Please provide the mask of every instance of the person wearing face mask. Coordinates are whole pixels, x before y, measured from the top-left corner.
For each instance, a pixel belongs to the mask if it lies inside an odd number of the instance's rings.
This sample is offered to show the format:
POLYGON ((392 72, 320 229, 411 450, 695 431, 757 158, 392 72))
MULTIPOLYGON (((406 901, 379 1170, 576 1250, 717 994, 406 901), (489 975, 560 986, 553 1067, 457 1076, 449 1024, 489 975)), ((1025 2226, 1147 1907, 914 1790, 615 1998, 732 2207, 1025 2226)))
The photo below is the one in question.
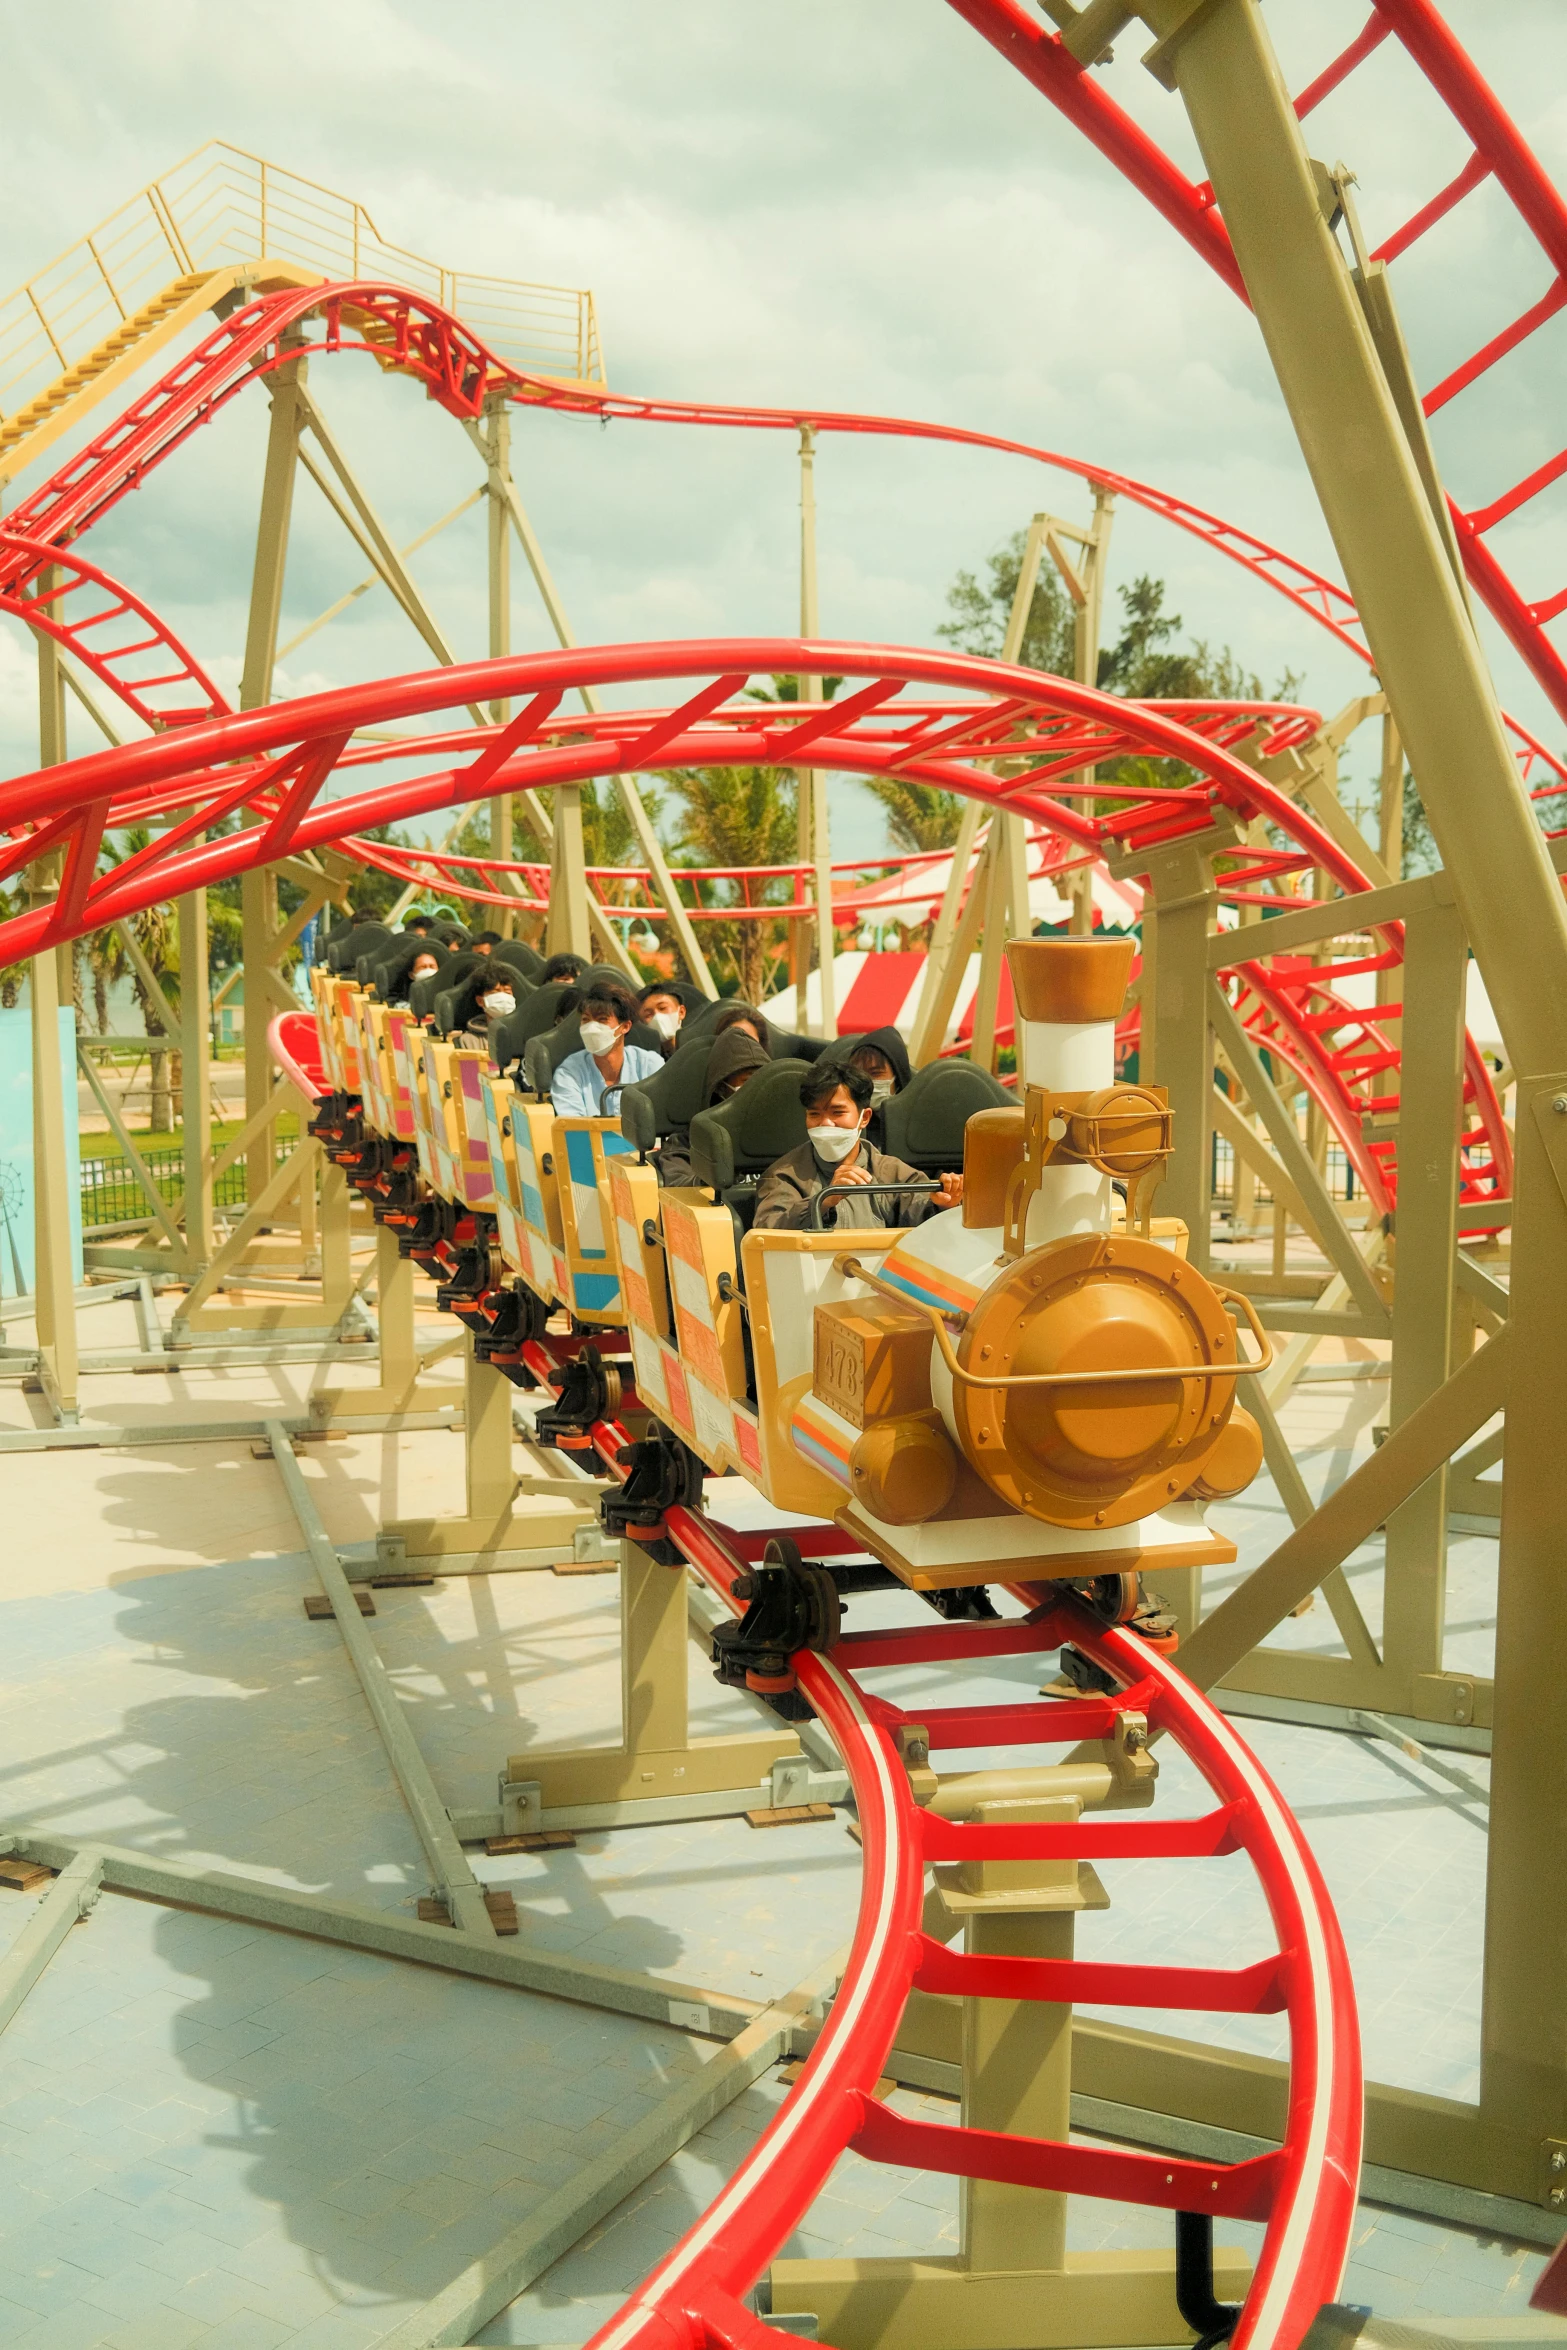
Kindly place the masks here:
POLYGON ((801 1229, 806 1225, 814 1199, 823 1194, 822 1223, 828 1230, 910 1227, 962 1200, 963 1177, 944 1173, 931 1193, 887 1193, 866 1188, 878 1184, 923 1184, 929 1180, 917 1170, 872 1145, 866 1132, 872 1111, 873 1081, 854 1067, 829 1066, 812 1070, 799 1087, 807 1125, 807 1141, 773 1163, 761 1179, 753 1229, 801 1229))
POLYGON ((411 985, 414 979, 436 972, 439 968, 439 956, 423 938, 403 939, 385 970, 385 1000, 388 1004, 401 1005, 408 1002, 411 985))
POLYGON ((508 965, 492 966, 486 960, 468 981, 459 1005, 460 1032, 454 1040, 460 1048, 489 1052, 495 1027, 516 1009, 515 975, 508 965))
POLYGON ((643 990, 639 1000, 640 1018, 659 1034, 663 1056, 666 1060, 673 1054, 686 1013, 686 1006, 669 986, 656 983, 643 990))
POLYGON ((849 1057, 849 1066, 870 1078, 873 1089, 873 1107, 879 1107, 910 1084, 912 1072, 904 1039, 895 1027, 888 1026, 868 1033, 857 1041, 849 1057))
POLYGON ((579 1028, 582 1048, 563 1059, 554 1073, 550 1096, 557 1115, 594 1118, 616 1116, 622 1086, 656 1074, 663 1065, 661 1054, 628 1042, 636 1017, 636 1004, 628 992, 602 983, 584 994, 580 1005, 579 1028))
MULTIPOLYGON (((716 1107, 740 1090, 758 1070, 770 1065, 767 1050, 744 1028, 736 1024, 715 1040, 710 1050, 705 1077, 704 1107, 716 1107)), ((690 1185, 695 1181, 690 1155, 690 1126, 673 1128, 660 1143, 655 1163, 660 1183, 665 1186, 690 1185)))

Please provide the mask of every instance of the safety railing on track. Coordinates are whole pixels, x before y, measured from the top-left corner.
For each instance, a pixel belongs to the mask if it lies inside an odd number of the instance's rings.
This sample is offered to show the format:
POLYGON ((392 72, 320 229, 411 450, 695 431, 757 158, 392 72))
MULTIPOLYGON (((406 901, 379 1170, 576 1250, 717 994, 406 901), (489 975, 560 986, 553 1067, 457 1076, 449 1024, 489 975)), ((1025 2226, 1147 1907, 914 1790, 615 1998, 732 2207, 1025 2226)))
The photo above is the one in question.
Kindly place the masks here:
POLYGON ((212 140, 152 182, 0 302, 0 418, 19 410, 151 304, 173 283, 233 264, 285 259, 330 279, 389 278, 457 312, 511 365, 584 385, 603 385, 603 362, 592 292, 452 270, 386 240, 363 204, 225 142, 212 140))

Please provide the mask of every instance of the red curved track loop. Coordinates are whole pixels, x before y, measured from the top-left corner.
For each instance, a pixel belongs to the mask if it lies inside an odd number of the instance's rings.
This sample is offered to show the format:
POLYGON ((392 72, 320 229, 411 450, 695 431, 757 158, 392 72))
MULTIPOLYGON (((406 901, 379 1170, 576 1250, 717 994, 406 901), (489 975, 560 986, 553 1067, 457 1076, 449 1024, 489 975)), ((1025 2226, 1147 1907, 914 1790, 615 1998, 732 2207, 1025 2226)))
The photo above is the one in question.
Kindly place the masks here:
POLYGON ((231 707, 188 651, 143 600, 75 552, 8 530, 0 530, 0 608, 61 643, 148 728, 158 730, 224 714, 231 707))
MULTIPOLYGON (((280 290, 236 312, 26 499, 10 519, 14 528, 56 548, 77 537, 244 388, 300 352, 358 351, 420 379, 438 403, 459 417, 476 417, 486 390, 502 389, 519 403, 597 418, 762 430, 798 430, 933 441, 1026 458, 1106 488, 1195 536, 1289 600, 1364 661, 1370 660, 1353 601, 1344 588, 1261 539, 1181 498, 1121 474, 1036 446, 947 424, 847 412, 660 400, 585 390, 511 369, 452 315, 425 297, 386 285, 355 283, 280 290), (302 330, 309 320, 321 328, 313 341, 302 330)), ((1526 772, 1541 762, 1567 784, 1567 766, 1522 725, 1507 718, 1526 772)), ((0 548, 0 595, 27 569, 27 558, 0 548)))
MULTIPOLYGON (((912 2168, 1264 2222, 1265 2240, 1233 2339, 1239 2350, 1291 2350, 1341 2283, 1355 2208, 1362 2138, 1360 2056, 1351 1978, 1340 1932, 1308 1843, 1275 1787, 1224 1716, 1162 1656, 1046 1590, 1028 1619, 845 1636, 826 1657, 802 1651, 793 1661, 800 1686, 833 1735, 851 1778, 862 1836, 863 1878, 857 1926, 842 1984, 798 2085, 710 2208, 593 2341, 590 2350, 733 2350, 774 2340, 741 2299, 805 2216, 843 2151, 912 2168), (873 2098, 912 1988, 965 1995, 1234 2012, 1287 2012, 1292 2056, 1286 2135, 1280 2151, 1228 2167, 1113 2148, 1026 2139, 906 2120, 873 2098), (946 1949, 920 1930, 926 1866, 935 1860, 1215 1855, 1245 1852, 1263 1887, 1278 1942, 1276 1955, 1240 1970, 976 1958, 946 1949), (1131 1715, 1172 1737, 1211 1788, 1215 1807, 1198 1818, 1007 1828, 955 1824, 919 1809, 894 1740, 907 1715, 860 1685, 877 1667, 950 1663, 966 1674, 988 1656, 1054 1651, 1066 1639, 1088 1651, 1121 1685, 1112 1696, 949 1709, 919 1704, 932 1751, 1010 1745, 1031 1748, 1111 1735, 1131 1715)), ((729 1587, 744 1562, 702 1516, 671 1508, 664 1523, 688 1560, 738 1613, 729 1587)), ((601 1453, 612 1454, 624 1432, 602 1429, 601 1453)))
MULTIPOLYGON (((0 859, 0 881, 47 847, 66 851, 59 898, 0 922, 0 960, 12 960, 102 926, 154 902, 363 830, 485 796, 632 772, 725 763, 795 763, 808 745, 814 761, 840 772, 898 774, 1034 818, 1090 853, 1127 855, 1209 827, 1215 805, 1279 826, 1348 893, 1365 889, 1365 876, 1323 831, 1236 755, 1241 746, 1261 757, 1311 738, 1317 714, 1284 704, 1135 704, 1038 671, 939 652, 767 638, 561 651, 421 672, 205 721, 0 783, 0 826, 14 835, 0 859), (701 680, 675 707, 556 717, 561 702, 577 688, 701 680), (439 731, 356 745, 356 729, 419 720, 500 697, 524 702, 506 727, 439 731), (831 703, 779 705, 737 701, 749 677, 782 672, 843 676, 846 686, 831 703), (1181 762, 1197 780, 1140 789, 1128 805, 1104 769, 1126 755, 1181 762), (111 872, 93 876, 103 830, 186 811, 111 872), (393 761, 424 771, 325 802, 322 793, 393 761), (260 819, 195 846, 197 836, 245 808, 260 819), (1082 813, 1082 769, 1095 766, 1100 814, 1082 813), (924 687, 925 698, 902 700, 905 686, 924 687), (998 777, 995 762, 1024 768, 998 777)), ((1475 1119, 1488 1150, 1474 1159, 1472 1197, 1507 1197, 1512 1166, 1507 1131, 1480 1053, 1470 1042, 1466 1063, 1475 1119)), ((1358 1111, 1343 1106, 1335 1122, 1359 1150, 1358 1111)), ((1392 924, 1383 933, 1394 952, 1402 938, 1392 924)))
MULTIPOLYGON (((74 894, 0 924, 0 949, 9 957, 70 938, 141 906, 358 830, 487 796, 615 774, 732 761, 796 761, 804 751, 837 770, 901 774, 1029 815, 1095 853, 1136 851, 1206 828, 1216 803, 1281 824, 1348 890, 1365 886, 1359 870, 1316 825, 1240 760, 1232 744, 1267 754, 1310 738, 1317 715, 1287 704, 1136 704, 1033 670, 942 652, 775 638, 563 650, 450 667, 349 687, 202 722, 0 782, 0 828, 46 827, 78 865, 83 837, 187 808, 186 820, 74 894), (1139 790, 1135 803, 1121 805, 1113 781, 1090 787, 1106 812, 1087 816, 1060 795, 1084 796, 1081 769, 1129 756, 1180 761, 1198 780, 1139 790), (701 680, 676 706, 556 718, 560 703, 580 686, 625 686, 701 680), (452 728, 356 745, 354 733, 464 708, 479 696, 521 699, 525 706, 505 728, 452 728), (843 674, 850 689, 819 705, 735 703, 749 678, 790 665, 807 674, 843 674), (408 762, 425 771, 324 802, 327 781, 358 782, 361 770, 408 762), (262 821, 193 848, 192 836, 243 805, 263 809, 262 821), (905 685, 935 687, 935 697, 900 701, 905 685), (1030 763, 1003 778, 990 771, 994 761, 1030 763)), ((11 865, 39 853, 41 831, 14 840, 11 865)))
MULTIPOLYGON (((1294 101, 1302 119, 1353 75, 1392 35, 1471 146, 1464 167, 1376 249, 1371 258, 1394 264, 1474 189, 1493 179, 1545 264, 1545 291, 1513 321, 1421 393, 1424 410, 1430 417, 1499 365, 1567 302, 1567 204, 1431 0, 1378 0, 1356 39, 1323 67, 1294 101)), ((1212 188, 1192 182, 1020 0, 948 0, 951 5, 1088 138, 1244 301, 1247 296, 1227 233, 1213 205, 1212 188)), ((1567 662, 1545 631, 1567 608, 1567 585, 1531 599, 1510 578, 1488 536, 1567 472, 1566 448, 1471 512, 1449 502, 1469 579, 1559 712, 1567 718, 1567 662)))

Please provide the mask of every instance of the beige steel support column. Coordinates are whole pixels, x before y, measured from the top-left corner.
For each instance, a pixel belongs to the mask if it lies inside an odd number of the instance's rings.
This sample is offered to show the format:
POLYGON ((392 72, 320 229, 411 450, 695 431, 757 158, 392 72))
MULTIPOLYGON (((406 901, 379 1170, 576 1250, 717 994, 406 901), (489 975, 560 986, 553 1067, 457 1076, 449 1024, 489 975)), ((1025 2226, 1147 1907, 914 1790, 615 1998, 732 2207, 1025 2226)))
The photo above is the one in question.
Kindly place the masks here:
MULTIPOLYGON (((797 858, 812 869, 815 946, 821 1001, 820 1035, 830 1039, 837 1035, 828 773, 821 769, 797 770, 797 858)), ((819 631, 814 480, 815 427, 802 426, 799 446, 801 539, 800 568, 800 631, 803 640, 814 641, 819 631)), ((807 945, 812 925, 802 921, 796 942, 796 1027, 805 1030, 809 964, 807 945)), ((824 687, 819 676, 802 676, 798 682, 801 702, 821 701, 824 687)))
POLYGON ((508 1779, 515 1785, 538 1785, 543 1810, 760 1787, 775 1760, 795 1757, 800 1750, 794 1733, 784 1728, 709 1738, 690 1737, 688 1704, 689 1659, 688 1584, 684 1566, 668 1567, 627 1541, 621 1549, 622 1743, 616 1748, 553 1753, 531 1749, 508 1758, 508 1779))
MULTIPOLYGON (((72 1425, 78 1421, 78 1352, 71 1250, 70 1187, 58 1014, 63 1000, 71 1002, 71 951, 69 947, 36 954, 29 966, 31 1017, 35 1268, 34 1272, 35 1326, 40 1352, 40 1382, 57 1424, 72 1425)), ((68 756, 63 663, 57 641, 42 633, 38 638, 40 765, 60 764, 68 756)), ((53 899, 59 888, 60 859, 48 858, 29 869, 29 896, 34 905, 53 899)), ((55 586, 59 575, 52 570, 42 584, 45 592, 55 586)))
MULTIPOLYGON (((1074 679, 1091 687, 1097 684, 1103 593, 1115 504, 1114 494, 1099 482, 1093 483, 1094 518, 1086 533, 1056 520, 1047 530, 1046 543, 1074 607, 1074 679), (1075 563, 1067 554, 1061 540, 1070 536, 1081 550, 1075 563)), ((1071 876, 1071 934, 1089 937, 1093 928, 1092 872, 1084 868, 1071 876)), ((1074 779, 1084 793, 1092 785, 1097 769, 1089 766, 1074 779)), ((1084 798, 1084 811, 1092 814, 1093 800, 1084 798)))
POLYGON ((591 959, 593 950, 589 914, 580 788, 573 786, 558 786, 553 793, 554 836, 546 940, 546 954, 573 953, 591 959))
POLYGON ((1003 952, 1007 939, 1030 936, 1027 888, 1027 825, 1022 818, 1000 814, 993 819, 984 862, 975 879, 975 891, 983 890, 983 922, 980 970, 976 992, 970 1056, 977 1066, 992 1069, 995 1062, 1003 952))
MULTIPOLYGON (((633 776, 621 774, 613 779, 646 861, 653 887, 670 920, 672 933, 694 983, 713 998, 718 991, 633 776)), ((491 466, 488 479, 492 495, 503 504, 520 543, 559 643, 567 648, 577 643, 541 546, 509 471, 491 466)), ((607 957, 635 978, 633 966, 612 926, 589 908, 590 916, 599 925, 600 941, 607 957)), ((550 837, 533 794, 524 796, 524 806, 542 840, 550 837)), ((488 444, 478 425, 470 421, 465 426, 489 466, 488 444)), ((590 713, 601 707, 592 688, 580 688, 579 697, 590 713)))
MULTIPOLYGON (((986 886, 980 972, 975 996, 971 1056, 978 1066, 993 1068, 1003 950, 1007 937, 1027 937, 1031 932, 1027 872, 1027 828, 1025 819, 997 809, 992 816, 985 864, 975 878, 976 889, 983 875, 986 886)), ((1053 526, 1049 515, 1037 514, 1030 521, 1000 657, 1004 662, 1018 662, 1037 583, 1041 558, 1053 526)), ((1016 771, 998 762, 997 773, 1016 771)))
POLYGON ((211 1023, 208 957, 208 910, 205 890, 184 893, 177 902, 180 961, 180 1040, 182 1080, 183 1218, 189 1270, 198 1274, 210 1259, 213 1243, 213 1155, 211 1131, 211 1023))
MULTIPOLYGON (((1403 877, 1403 748, 1392 716, 1383 713, 1379 785, 1379 851, 1382 866, 1395 883, 1403 877)), ((1376 999, 1379 1006, 1401 999, 1401 975, 1396 969, 1376 973, 1376 999)))
POLYGON ((1207 953, 1215 905, 1210 857, 1200 847, 1184 845, 1143 858, 1149 882, 1144 901, 1145 923, 1151 901, 1156 916, 1158 944, 1151 984, 1145 963, 1141 1002, 1143 1019, 1157 1039, 1157 1069, 1150 1070, 1147 1047, 1139 1059, 1139 1077, 1166 1088, 1173 1119, 1174 1148, 1157 1198, 1158 1213, 1179 1216, 1188 1224, 1188 1260, 1206 1271, 1210 1255, 1213 1044, 1208 1015, 1207 953))
MULTIPOLYGON (((486 488, 488 560, 489 657, 501 658, 511 651, 511 527, 504 499, 495 492, 496 479, 510 474, 510 413, 507 401, 494 397, 486 404, 485 431, 488 470, 486 488)), ((512 795, 502 792, 490 801, 490 847, 493 857, 509 862, 514 857, 512 795)), ((491 701, 488 712, 494 724, 505 725, 511 714, 511 701, 505 697, 491 701)), ((505 937, 515 936, 516 918, 511 911, 497 911, 492 918, 505 937)))
POLYGON ((395 1234, 383 1225, 376 1229, 377 1320, 379 1344, 379 1377, 373 1386, 344 1388, 328 1387, 312 1391, 311 1413, 324 1420, 398 1416, 413 1412, 426 1413, 454 1407, 456 1399, 452 1384, 420 1383, 415 1311, 415 1265, 399 1253, 395 1234))
POLYGON ((78 1418, 78 1353, 71 1251, 69 1172, 66 1144, 64 1090, 59 1037, 60 953, 48 949, 33 958, 29 968, 33 1065, 33 1142, 35 1202, 35 1325, 39 1342, 41 1385, 57 1424, 74 1425, 78 1418))
POLYGON ((956 962, 955 943, 977 833, 984 812, 982 803, 971 799, 964 803, 953 848, 951 871, 936 918, 912 1029, 910 1052, 912 1066, 920 1067, 939 1054, 962 975, 962 967, 956 962))
MULTIPOLYGON (((1149 0, 1143 12, 1161 40, 1152 61, 1183 99, 1369 643, 1518 1077, 1518 1149, 1494 1721, 1480 2117, 1501 2170, 1527 2171, 1539 2198, 1567 2101, 1567 1872, 1560 1867, 1560 1822, 1567 1813, 1567 1729, 1559 1699, 1567 1678, 1567 1612, 1559 1606, 1560 1431, 1567 1421, 1567 1107, 1567 994, 1567 910, 1505 737, 1488 672, 1420 467, 1377 351, 1361 296, 1326 221, 1300 127, 1255 0, 1227 0, 1192 11, 1187 0, 1149 0)), ((1390 310, 1383 281, 1375 294, 1385 347, 1390 310)))
POLYGON ((597 1528, 597 1488, 581 1479, 518 1479, 511 1406, 514 1387, 498 1369, 475 1359, 471 1334, 464 1333, 464 1510, 456 1516, 388 1521, 377 1538, 381 1561, 394 1567, 428 1558, 449 1563, 471 1556, 485 1572, 486 1565, 546 1565, 572 1559, 577 1535, 597 1528))
MULTIPOLYGON (((322 1290, 321 1322, 335 1328, 347 1312, 353 1292, 351 1216, 353 1197, 345 1171, 321 1154, 320 1209, 318 1241, 322 1290)), ((314 1184, 308 1181, 301 1186, 301 1202, 314 1202, 314 1184)))
MULTIPOLYGON (((990 850, 988 837, 975 864, 968 891, 937 972, 934 988, 916 1036, 915 1065, 921 1065, 939 1056, 970 959, 979 943, 986 908, 990 850)), ((949 885, 949 898, 955 886, 961 886, 962 870, 955 863, 953 883, 949 885)), ((941 919, 947 918, 945 902, 941 919)))
MULTIPOLYGON (((300 437, 305 413, 302 398, 308 362, 302 357, 287 362, 271 377, 271 411, 240 694, 241 709, 261 708, 271 700, 300 437)), ((265 869, 244 874, 241 885, 242 953, 244 972, 243 1026, 246 1122, 265 1109, 273 1091, 267 1036, 273 1011, 267 977, 268 949, 277 927, 276 877, 265 869)), ((247 1198, 257 1200, 273 1175, 274 1129, 267 1123, 247 1158, 247 1198)))
MULTIPOLYGON (((1457 1177, 1455 1142, 1461 1123, 1467 942, 1455 907, 1422 911, 1406 923, 1402 979, 1407 1016, 1403 1019, 1389 1425, 1396 1428, 1444 1385, 1453 1367, 1453 1282, 1457 1243, 1457 1177)), ((1389 1686, 1386 1704, 1394 1711, 1435 1719, 1426 1683, 1442 1673, 1447 1537, 1447 1470, 1446 1463, 1387 1521, 1383 1648, 1385 1670, 1399 1681, 1389 1686)))

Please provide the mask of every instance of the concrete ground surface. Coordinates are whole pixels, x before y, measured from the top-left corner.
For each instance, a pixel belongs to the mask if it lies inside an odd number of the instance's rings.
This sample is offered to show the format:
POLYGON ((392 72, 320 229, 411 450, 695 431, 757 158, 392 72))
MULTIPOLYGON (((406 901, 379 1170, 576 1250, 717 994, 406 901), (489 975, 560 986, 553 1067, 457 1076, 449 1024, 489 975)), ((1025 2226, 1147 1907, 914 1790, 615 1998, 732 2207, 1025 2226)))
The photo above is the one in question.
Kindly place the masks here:
MULTIPOLYGON (((105 1893, 0 2038, 0 2350, 184 2350, 339 2350, 375 2343, 630 2128, 714 2047, 678 2031, 211 1916, 105 1893)), ((424 1861, 335 1625, 307 1621, 300 1602, 316 1585, 275 1465, 221 1434, 206 1442, 6 1456, 6 1571, 0 1587, 0 1825, 214 1864, 324 1896, 407 1911, 428 1886, 424 1861)), ((1373 1740, 1257 1720, 1240 1725, 1307 1826, 1355 1962, 1368 2076, 1461 2099, 1477 2080, 1487 1762, 1462 1754, 1435 1771, 1373 1740)), ((517 1897, 522 1942, 760 2000, 787 1989, 849 1938, 859 1859, 840 1812, 832 1821, 757 1832, 735 1819, 582 1834, 573 1850, 476 1862, 517 1897)), ((448 1805, 488 1805, 508 1753, 615 1739, 619 1723, 616 1578, 526 1572, 378 1593, 373 1635, 448 1805)), ((705 2205, 785 2094, 775 2069, 655 2173, 475 2338, 486 2343, 578 2344, 587 2338, 705 2205)), ((1240 1857, 1105 1868, 1113 1907, 1081 1922, 1083 1954, 1238 1966, 1271 1948, 1261 1900, 1240 1857)), ((1385 2316, 1496 2317, 1523 2309, 1543 2253, 1363 2204, 1344 2296, 1385 2316)), ((311 1446, 304 1472, 338 1544, 366 1543, 382 1518, 461 1505, 461 1437, 439 1430, 311 1446)), ((956 2183, 844 2158, 788 2250, 829 2254, 949 2251, 956 2245, 956 2183)), ((309 1365, 85 1379, 88 1427, 304 1411, 309 1365)), ((1320 1491, 1365 1452, 1385 1387, 1302 1388, 1287 1421, 1309 1483, 1320 1491)), ((1456 1539, 1449 1585, 1450 1661, 1485 1670, 1494 1615, 1495 1544, 1456 1539)), ((1080 2200, 1071 2209, 1075 2245, 1168 2243, 1168 2216, 1080 2200)), ((1265 1479, 1225 1519, 1242 1546, 1242 1568, 1211 1578, 1210 1605, 1288 1524, 1265 1479)), ((690 1649, 694 1728, 711 1731, 755 1721, 690 1649)), ((1185 2019, 1176 2027, 1267 2054, 1284 2046, 1279 2018, 1185 2019)), ((135 1344, 129 1305, 83 1314, 84 1343, 135 1344)), ((1282 1637, 1333 1652, 1337 1638, 1322 1602, 1282 1637)), ((1369 1549, 1348 1570, 1375 1630, 1381 1560, 1369 1549)), ((975 1690, 1030 1692, 1039 1668, 1005 1659, 975 1690)), ((0 1429, 42 1424, 41 1404, 0 1385, 0 1429)), ((920 1615, 917 1602, 879 1597, 851 1604, 855 1624, 920 1615)), ((1166 1758, 1161 1801, 1196 1808, 1196 1774, 1166 1758)), ((35 1897, 0 1890, 0 1950, 23 1928, 35 1897)), ((899 2091, 902 2111, 950 2121, 949 2102, 899 2091)), ((914 1671, 884 1685, 906 1703, 934 1684, 914 1671)))

